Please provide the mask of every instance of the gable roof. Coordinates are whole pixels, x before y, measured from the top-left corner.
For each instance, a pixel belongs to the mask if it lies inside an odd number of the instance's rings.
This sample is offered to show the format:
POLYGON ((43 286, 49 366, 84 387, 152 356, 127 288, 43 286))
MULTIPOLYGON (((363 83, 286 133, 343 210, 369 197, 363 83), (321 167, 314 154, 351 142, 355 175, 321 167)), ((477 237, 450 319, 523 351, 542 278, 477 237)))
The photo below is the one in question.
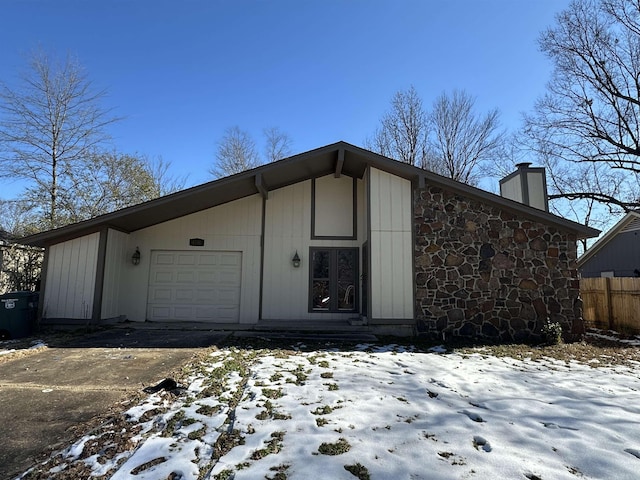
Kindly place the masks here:
POLYGON ((591 258, 604 247, 614 238, 620 233, 624 233, 629 231, 640 230, 640 212, 630 211, 619 221, 612 227, 600 238, 577 259, 578 267, 581 267, 591 258))
POLYGON ((487 202, 535 220, 574 232, 581 238, 589 238, 599 235, 599 231, 549 213, 453 180, 405 163, 394 160, 344 142, 338 142, 233 175, 219 179, 146 202, 87 220, 22 238, 21 242, 29 245, 46 246, 99 231, 105 228, 111 228, 128 233, 258 193, 267 196, 269 191, 284 187, 301 181, 334 173, 338 175, 342 174, 361 179, 368 165, 409 180, 420 186, 428 184, 440 186, 487 202))

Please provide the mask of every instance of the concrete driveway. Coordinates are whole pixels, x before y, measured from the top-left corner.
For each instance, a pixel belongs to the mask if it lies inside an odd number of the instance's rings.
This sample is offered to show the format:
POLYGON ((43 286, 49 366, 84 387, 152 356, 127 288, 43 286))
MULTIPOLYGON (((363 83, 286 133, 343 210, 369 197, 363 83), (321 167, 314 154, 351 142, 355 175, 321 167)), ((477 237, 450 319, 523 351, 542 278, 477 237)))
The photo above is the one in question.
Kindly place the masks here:
POLYGON ((48 342, 48 348, 0 363, 0 478, 12 478, 34 465, 48 449, 64 447, 87 427, 86 422, 125 408, 129 400, 139 393, 144 385, 152 385, 169 376, 185 364, 201 349, 221 342, 229 333, 213 331, 188 329, 125 329, 120 328, 48 342))

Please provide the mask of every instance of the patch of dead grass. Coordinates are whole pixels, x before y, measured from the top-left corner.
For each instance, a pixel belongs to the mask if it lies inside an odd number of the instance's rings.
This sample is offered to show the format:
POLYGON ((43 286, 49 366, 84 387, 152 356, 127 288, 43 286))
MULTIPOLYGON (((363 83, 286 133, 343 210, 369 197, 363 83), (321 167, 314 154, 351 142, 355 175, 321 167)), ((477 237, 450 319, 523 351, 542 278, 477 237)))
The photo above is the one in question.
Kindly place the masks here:
POLYGON ((630 366, 640 362, 640 348, 617 342, 591 336, 587 336, 583 342, 568 343, 553 345, 540 345, 536 346, 523 344, 485 345, 481 347, 465 347, 453 350, 464 355, 477 354, 501 357, 509 357, 519 360, 525 360, 538 361, 552 359, 567 362, 579 362, 595 368, 621 365, 630 366))

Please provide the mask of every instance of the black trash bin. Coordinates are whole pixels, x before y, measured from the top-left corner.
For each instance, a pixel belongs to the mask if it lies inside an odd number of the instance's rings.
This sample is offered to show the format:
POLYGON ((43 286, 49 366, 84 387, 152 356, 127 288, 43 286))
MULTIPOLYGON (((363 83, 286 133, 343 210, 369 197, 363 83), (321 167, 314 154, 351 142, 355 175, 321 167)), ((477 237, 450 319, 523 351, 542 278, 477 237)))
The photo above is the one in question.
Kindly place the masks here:
POLYGON ((34 331, 37 317, 38 299, 39 295, 38 292, 24 291, 12 292, 6 294, 0 295, 0 339, 11 339, 25 337, 31 335, 34 331))

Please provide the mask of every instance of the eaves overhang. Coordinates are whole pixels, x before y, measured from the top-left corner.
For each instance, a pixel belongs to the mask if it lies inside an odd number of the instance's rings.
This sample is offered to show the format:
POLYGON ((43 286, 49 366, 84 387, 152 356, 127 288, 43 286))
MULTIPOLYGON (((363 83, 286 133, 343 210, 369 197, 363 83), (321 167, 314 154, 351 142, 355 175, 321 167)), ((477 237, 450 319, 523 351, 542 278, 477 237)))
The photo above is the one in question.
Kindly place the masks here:
POLYGON ((19 242, 24 244, 44 247, 110 228, 129 233, 252 195, 260 195, 267 200, 270 191, 309 179, 331 174, 363 178, 367 167, 373 167, 412 181, 414 187, 423 187, 428 184, 440 186, 496 205, 517 214, 575 232, 578 238, 589 238, 599 235, 599 231, 546 212, 424 170, 405 163, 399 162, 344 142, 338 142, 333 144, 290 157, 243 172, 216 180, 87 220, 22 238, 19 242))

